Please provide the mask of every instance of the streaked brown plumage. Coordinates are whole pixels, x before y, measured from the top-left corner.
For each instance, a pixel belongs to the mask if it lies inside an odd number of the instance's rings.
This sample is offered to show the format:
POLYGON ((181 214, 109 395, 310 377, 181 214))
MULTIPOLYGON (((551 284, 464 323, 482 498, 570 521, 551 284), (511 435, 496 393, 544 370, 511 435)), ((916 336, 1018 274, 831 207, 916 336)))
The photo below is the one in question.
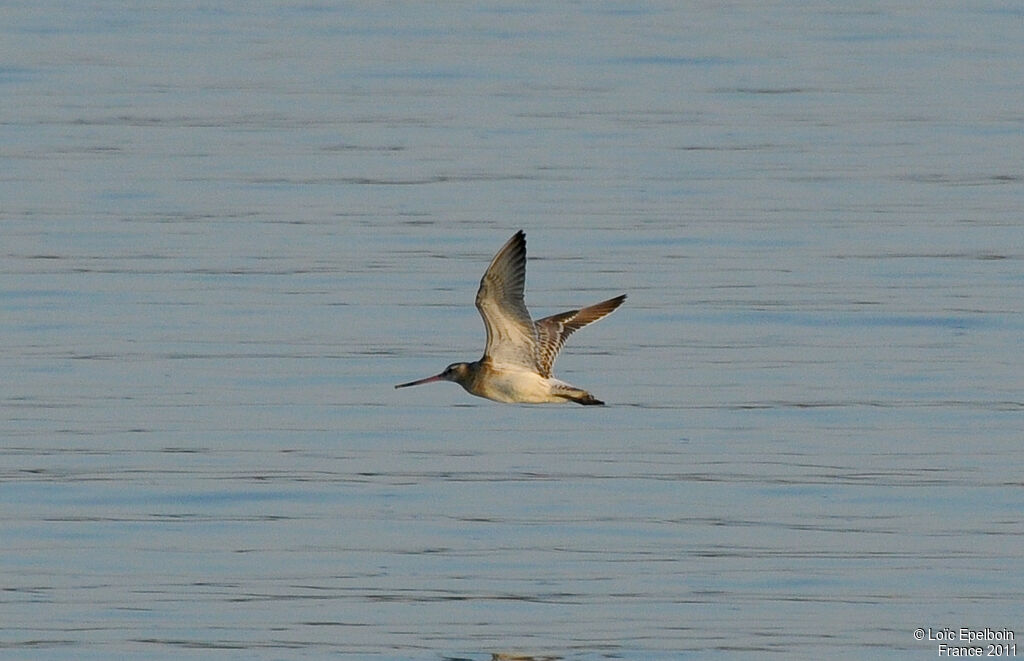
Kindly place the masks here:
POLYGON ((555 358, 569 336, 577 330, 606 316, 619 307, 627 296, 621 295, 591 306, 554 315, 535 321, 530 316, 524 301, 526 254, 525 234, 521 229, 496 253, 482 279, 476 297, 476 305, 482 316, 487 334, 486 346, 482 359, 471 363, 454 363, 436 376, 394 386, 398 388, 444 380, 456 382, 471 394, 501 402, 539 403, 572 401, 581 404, 604 404, 588 392, 553 377, 552 368, 555 358))

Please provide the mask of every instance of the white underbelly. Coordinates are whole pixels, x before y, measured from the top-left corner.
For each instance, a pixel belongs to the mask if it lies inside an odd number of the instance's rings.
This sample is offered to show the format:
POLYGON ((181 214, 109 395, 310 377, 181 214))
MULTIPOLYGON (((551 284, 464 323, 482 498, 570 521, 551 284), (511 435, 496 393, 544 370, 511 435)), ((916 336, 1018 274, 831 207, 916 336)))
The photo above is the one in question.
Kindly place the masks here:
POLYGON ((486 378, 472 393, 476 395, 501 402, 514 403, 534 403, 567 402, 566 398, 553 395, 553 386, 562 383, 557 380, 543 377, 533 372, 523 371, 503 371, 489 373, 486 378))

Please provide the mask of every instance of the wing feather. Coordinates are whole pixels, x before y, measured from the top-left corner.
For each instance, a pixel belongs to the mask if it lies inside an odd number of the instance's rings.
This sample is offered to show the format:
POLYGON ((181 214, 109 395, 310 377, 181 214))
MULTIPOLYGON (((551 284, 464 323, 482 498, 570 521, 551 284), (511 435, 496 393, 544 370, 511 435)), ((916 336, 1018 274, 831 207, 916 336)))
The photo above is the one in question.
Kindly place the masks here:
POLYGON ((476 305, 483 319, 487 334, 487 340, 483 359, 494 365, 509 365, 533 370, 537 369, 537 331, 524 302, 526 258, 526 244, 524 231, 520 230, 507 241, 494 257, 481 280, 476 299, 476 305))
POLYGON ((535 325, 538 338, 537 365, 539 374, 550 379, 555 359, 569 336, 576 331, 606 316, 619 307, 626 298, 626 294, 580 309, 561 313, 538 320, 535 325))

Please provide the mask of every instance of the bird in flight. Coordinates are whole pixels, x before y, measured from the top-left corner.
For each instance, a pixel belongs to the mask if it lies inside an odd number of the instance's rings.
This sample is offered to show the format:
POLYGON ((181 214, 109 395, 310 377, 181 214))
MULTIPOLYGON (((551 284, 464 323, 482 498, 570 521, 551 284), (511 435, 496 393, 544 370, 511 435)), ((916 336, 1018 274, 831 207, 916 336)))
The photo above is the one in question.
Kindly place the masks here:
POLYGON ((627 296, 623 295, 586 307, 558 314, 533 321, 524 302, 526 255, 525 233, 521 229, 508 240, 493 258, 481 281, 476 298, 476 305, 484 321, 487 337, 483 358, 477 361, 453 363, 438 375, 397 385, 395 389, 438 381, 453 381, 473 395, 505 403, 557 403, 574 402, 584 405, 601 405, 605 404, 587 391, 553 377, 552 366, 559 351, 572 333, 608 315, 620 306, 627 296))

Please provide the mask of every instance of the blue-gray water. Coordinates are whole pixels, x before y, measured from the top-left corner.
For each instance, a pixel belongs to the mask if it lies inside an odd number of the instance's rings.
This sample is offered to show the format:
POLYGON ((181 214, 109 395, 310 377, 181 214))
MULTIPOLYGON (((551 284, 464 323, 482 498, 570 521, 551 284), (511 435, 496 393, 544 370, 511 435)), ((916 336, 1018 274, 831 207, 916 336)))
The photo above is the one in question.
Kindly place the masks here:
POLYGON ((916 627, 1024 629, 1024 360, 1024 13, 1018 3, 503 3, 200 3, 24 2, 0 7, 0 403, 0 657, 24 659, 343 658, 489 661, 494 654, 579 659, 724 658, 934 659, 939 642, 914 640, 916 627), (556 371, 610 403, 606 408, 505 406, 471 397, 450 383, 397 391, 391 385, 435 373, 452 361, 478 358, 484 335, 472 298, 489 257, 518 227, 527 230, 530 254, 527 301, 538 317, 628 292, 620 311, 572 337, 556 371))

